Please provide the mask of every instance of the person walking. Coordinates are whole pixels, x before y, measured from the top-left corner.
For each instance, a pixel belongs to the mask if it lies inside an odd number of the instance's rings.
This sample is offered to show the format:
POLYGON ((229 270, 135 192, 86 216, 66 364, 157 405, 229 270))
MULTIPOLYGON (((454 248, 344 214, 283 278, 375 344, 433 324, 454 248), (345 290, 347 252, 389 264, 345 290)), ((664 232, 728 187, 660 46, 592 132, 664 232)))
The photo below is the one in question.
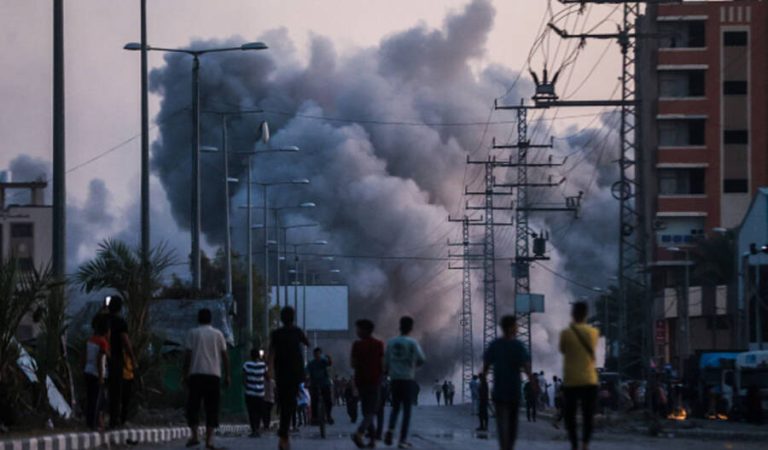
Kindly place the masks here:
POLYGON ((318 408, 325 407, 325 417, 328 424, 333 425, 332 410, 333 405, 332 392, 332 385, 329 370, 333 363, 330 355, 324 355, 321 347, 316 347, 313 352, 313 360, 306 365, 306 372, 309 383, 309 389, 311 396, 311 416, 314 423, 319 416, 319 412, 318 408))
POLYGON ((478 414, 479 389, 479 379, 478 375, 473 375, 471 380, 469 384, 469 388, 471 397, 472 407, 472 414, 478 414))
POLYGON ((213 434, 219 423, 220 387, 223 375, 224 386, 228 387, 230 383, 230 367, 225 338, 221 332, 212 326, 212 314, 209 309, 204 308, 198 311, 198 322, 199 326, 189 331, 186 337, 185 344, 186 352, 184 362, 183 375, 189 391, 189 395, 187 407, 187 420, 191 435, 186 447, 199 446, 198 426, 199 421, 200 403, 204 403, 206 422, 205 446, 207 450, 214 450, 213 434))
POLYGON ((94 431, 103 429, 102 407, 104 400, 104 386, 107 375, 107 360, 110 354, 109 343, 109 320, 107 316, 95 318, 92 324, 93 334, 86 343, 86 357, 84 367, 84 375, 86 391, 85 417, 88 428, 94 431))
POLYGON ((373 333, 375 326, 372 321, 365 319, 356 321, 356 331, 358 340, 353 343, 350 359, 354 374, 354 382, 357 389, 362 411, 362 420, 356 431, 352 436, 352 440, 358 448, 364 448, 365 444, 363 440, 364 434, 368 431, 369 437, 368 447, 375 447, 376 431, 374 424, 380 400, 379 396, 381 388, 383 375, 383 368, 384 346, 383 342, 373 337, 373 333))
POLYGON ((587 302, 575 302, 572 307, 572 323, 560 333, 559 351, 563 354, 563 370, 564 418, 572 449, 577 450, 579 442, 576 427, 576 412, 580 403, 582 415, 582 423, 581 450, 588 450, 593 428, 593 419, 597 397, 598 379, 595 363, 595 350, 599 336, 599 330, 585 323, 589 312, 587 302))
POLYGON ((131 372, 138 370, 138 365, 129 334, 127 323, 121 314, 123 303, 122 297, 114 295, 106 297, 105 304, 109 312, 110 342, 109 375, 108 379, 109 427, 113 429, 122 426, 127 417, 131 399, 130 391, 125 395, 124 391, 130 387, 124 384, 123 374, 126 361, 130 364, 131 372))
POLYGON ((449 381, 445 380, 442 385, 443 401, 443 402, 445 406, 449 406, 449 387, 448 382, 449 381))
POLYGON ((517 435, 518 419, 518 413, 521 391, 521 371, 525 372, 529 381, 533 379, 531 371, 530 356, 524 345, 516 338, 517 324, 514 316, 509 315, 502 317, 500 323, 503 336, 492 341, 486 350, 484 356, 483 373, 486 378, 491 368, 494 372, 494 383, 492 395, 495 406, 500 450, 513 450, 517 435))
POLYGON ((442 386, 439 380, 435 380, 435 382, 432 388, 434 394, 436 398, 436 402, 439 407, 440 404, 441 397, 442 391, 442 386))
POLYGON ((411 448, 412 446, 407 440, 412 408, 414 401, 413 396, 416 390, 415 379, 415 369, 425 364, 425 356, 417 341, 409 336, 414 327, 414 319, 408 316, 402 316, 399 324, 400 336, 390 339, 387 344, 384 361, 385 371, 389 376, 391 380, 392 408, 389 420, 388 430, 385 435, 385 445, 392 445, 394 432, 401 407, 403 412, 398 448, 411 448))
POLYGON ((302 345, 309 346, 309 342, 304 332, 294 325, 295 317, 295 310, 290 307, 284 307, 280 313, 282 327, 272 331, 270 340, 268 372, 274 374, 280 413, 280 419, 278 432, 279 440, 279 449, 286 450, 290 447, 289 435, 291 420, 297 408, 297 398, 299 391, 299 387, 304 377, 304 370, 302 345))
POLYGON ((264 410, 265 380, 267 376, 267 369, 265 361, 263 359, 263 351, 253 348, 250 353, 251 359, 243 364, 243 383, 245 391, 245 400, 251 428, 251 437, 260 437, 259 431, 264 410))
POLYGON ((523 388, 525 400, 526 417, 528 422, 536 422, 537 400, 536 389, 534 379, 525 383, 523 388))
POLYGON ((484 432, 488 431, 490 392, 486 374, 482 373, 479 375, 478 390, 478 414, 480 425, 477 431, 484 432))
POLYGON ((453 406, 454 404, 455 394, 456 390, 455 385, 451 382, 453 381, 449 381, 448 386, 448 395, 449 405, 453 406))

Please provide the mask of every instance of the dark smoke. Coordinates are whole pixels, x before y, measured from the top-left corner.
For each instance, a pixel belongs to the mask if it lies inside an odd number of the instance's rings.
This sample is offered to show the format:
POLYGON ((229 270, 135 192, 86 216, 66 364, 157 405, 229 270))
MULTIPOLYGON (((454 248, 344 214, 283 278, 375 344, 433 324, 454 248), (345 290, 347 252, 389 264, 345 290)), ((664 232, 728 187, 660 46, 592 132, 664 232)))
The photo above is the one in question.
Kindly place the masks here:
MULTIPOLYGON (((202 110, 231 111, 260 108, 266 111, 264 117, 246 116, 230 124, 230 150, 251 150, 257 142, 259 121, 268 119, 273 136, 271 146, 298 145, 303 149, 299 155, 271 155, 258 158, 254 179, 264 181, 309 177, 313 183, 307 188, 273 189, 268 200, 274 205, 287 205, 314 200, 319 207, 311 213, 294 213, 287 219, 291 222, 317 221, 322 228, 308 232, 293 231, 290 240, 328 239, 331 243, 317 253, 348 255, 416 255, 426 257, 447 256, 446 237, 456 237, 456 228, 446 222, 448 214, 461 214, 463 183, 478 179, 473 169, 465 179, 466 154, 483 159, 488 149, 479 147, 483 126, 440 126, 460 122, 484 122, 495 97, 507 91, 517 74, 497 65, 475 72, 471 64, 482 57, 495 12, 488 0, 473 0, 462 12, 448 16, 440 30, 420 26, 385 37, 377 47, 361 49, 340 56, 328 38, 313 36, 308 63, 299 63, 285 30, 271 31, 261 38, 272 46, 269 52, 210 55, 203 57, 201 76, 202 110), (394 127, 380 122, 407 122, 394 127)), ((441 376, 452 370, 460 359, 457 342, 461 274, 448 270, 446 261, 357 258, 336 259, 350 288, 352 317, 371 316, 383 337, 395 333, 398 315, 411 314, 417 318, 417 332, 432 360, 425 377, 441 376)), ((190 59, 182 55, 168 54, 165 66, 151 73, 151 90, 161 96, 160 137, 153 145, 153 166, 167 193, 172 215, 181 228, 189 229, 190 185, 190 59)), ((223 241, 221 161, 220 156, 203 156, 203 231, 210 244, 219 245, 223 241)), ((204 114, 201 137, 204 144, 220 146, 220 121, 204 114)), ((498 265, 500 301, 509 304, 511 288, 508 265, 498 265)), ((238 239, 245 195, 242 186, 233 195, 233 225, 238 239)), ((524 81, 500 100, 514 104, 531 93, 531 84, 524 81)), ((236 38, 220 41, 193 41, 189 47, 200 48, 239 44, 247 39, 236 38)), ((579 245, 569 239, 555 242, 563 252, 591 250, 586 240, 579 245)), ((508 233, 500 237, 497 255, 510 256, 515 250, 508 233)), ((597 203, 585 208, 585 223, 603 220, 597 203)), ((485 136, 509 136, 509 126, 490 125, 485 136)), ((245 180, 244 167, 232 158, 231 175, 245 180)), ((564 151, 583 152, 576 136, 564 151)), ((479 338, 480 294, 476 303, 476 334, 479 338)), ((593 192, 601 196, 605 180, 601 177, 593 192)), ((594 171, 595 161, 587 159, 582 170, 594 171)), ((592 239, 598 232, 590 233, 579 238, 592 239)), ((576 171, 572 178, 587 176, 576 171)), ((254 204, 264 201, 256 195, 254 204)), ((556 365, 547 358, 548 368, 556 365)), ((543 282, 554 283, 549 276, 543 282)))

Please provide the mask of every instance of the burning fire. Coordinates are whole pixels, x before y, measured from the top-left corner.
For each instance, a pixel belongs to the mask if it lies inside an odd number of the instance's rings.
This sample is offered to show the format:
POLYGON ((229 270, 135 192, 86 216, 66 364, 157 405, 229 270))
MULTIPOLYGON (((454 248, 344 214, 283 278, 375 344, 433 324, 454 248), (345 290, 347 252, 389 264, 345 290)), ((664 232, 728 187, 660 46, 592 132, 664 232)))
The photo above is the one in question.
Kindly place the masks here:
POLYGON ((728 420, 728 416, 726 414, 718 413, 716 414, 709 414, 705 417, 709 420, 715 420, 726 421, 728 420))
POLYGON ((673 420, 683 421, 687 419, 687 411, 683 408, 679 408, 677 409, 667 416, 668 419, 673 420))

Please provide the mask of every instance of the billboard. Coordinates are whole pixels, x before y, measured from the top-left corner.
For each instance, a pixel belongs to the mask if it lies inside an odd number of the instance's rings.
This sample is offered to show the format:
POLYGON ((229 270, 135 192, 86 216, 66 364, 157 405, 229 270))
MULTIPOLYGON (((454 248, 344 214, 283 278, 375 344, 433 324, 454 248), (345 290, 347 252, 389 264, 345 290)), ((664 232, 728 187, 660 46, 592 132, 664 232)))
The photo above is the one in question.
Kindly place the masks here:
MULTIPOLYGON (((310 285, 308 286, 288 286, 288 305, 296 307, 297 311, 297 322, 300 327, 308 331, 347 331, 349 327, 349 310, 348 287, 341 285, 310 285)), ((272 286, 271 291, 271 301, 274 306, 277 302, 276 288, 272 286)), ((285 287, 281 285, 281 304, 285 305, 285 287)))

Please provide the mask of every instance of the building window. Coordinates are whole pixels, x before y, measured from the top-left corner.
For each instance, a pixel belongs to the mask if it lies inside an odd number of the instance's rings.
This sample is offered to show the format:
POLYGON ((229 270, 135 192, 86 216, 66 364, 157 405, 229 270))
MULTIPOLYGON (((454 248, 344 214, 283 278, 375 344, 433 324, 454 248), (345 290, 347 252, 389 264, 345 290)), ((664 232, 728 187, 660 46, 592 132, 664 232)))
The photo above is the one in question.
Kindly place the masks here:
POLYGON ((725 81, 723 84, 723 95, 747 95, 747 81, 725 81))
POLYGON ((706 29, 704 21, 660 21, 659 26, 660 35, 664 36, 660 39, 660 48, 702 48, 706 46, 706 29))
POLYGON ((705 193, 705 169, 701 168, 687 168, 683 169, 660 169, 658 174, 659 184, 659 195, 701 195, 705 193))
POLYGON ((664 119, 659 121, 659 146, 665 147, 686 146, 701 146, 705 145, 705 137, 706 119, 678 119, 670 120, 664 119))
POLYGON ((29 223, 12 223, 10 230, 11 238, 33 238, 33 224, 29 223))
POLYGON ((725 144, 748 144, 748 130, 724 130, 723 135, 723 139, 725 144))
POLYGON ((744 179, 725 179, 723 182, 723 189, 724 193, 748 193, 748 180, 744 179))
POLYGON ((723 33, 723 45, 727 47, 743 47, 747 46, 748 40, 748 35, 746 31, 727 31, 723 33))
POLYGON ((701 97, 705 96, 705 70, 663 70, 659 72, 659 97, 666 97, 677 98, 686 97, 701 97))

